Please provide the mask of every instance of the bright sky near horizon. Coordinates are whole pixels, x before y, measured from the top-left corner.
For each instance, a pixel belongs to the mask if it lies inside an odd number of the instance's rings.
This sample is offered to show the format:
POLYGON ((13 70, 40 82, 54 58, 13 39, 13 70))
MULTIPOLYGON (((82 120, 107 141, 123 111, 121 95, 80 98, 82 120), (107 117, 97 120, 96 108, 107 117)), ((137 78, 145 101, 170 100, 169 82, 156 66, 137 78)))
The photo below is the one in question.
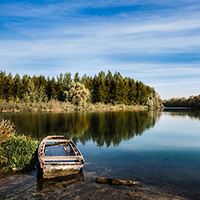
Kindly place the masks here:
POLYGON ((113 73, 117 71, 123 75, 139 80, 152 87, 160 94, 162 98, 180 97, 200 94, 200 0, 194 0, 104 0, 48 0, 44 1, 40 0, 0 0, 0 70, 10 72, 14 75, 17 73, 21 74, 55 76, 61 73, 70 72, 74 74, 77 70, 81 76, 86 73, 88 75, 93 76, 102 70, 106 72, 110 69, 113 73))

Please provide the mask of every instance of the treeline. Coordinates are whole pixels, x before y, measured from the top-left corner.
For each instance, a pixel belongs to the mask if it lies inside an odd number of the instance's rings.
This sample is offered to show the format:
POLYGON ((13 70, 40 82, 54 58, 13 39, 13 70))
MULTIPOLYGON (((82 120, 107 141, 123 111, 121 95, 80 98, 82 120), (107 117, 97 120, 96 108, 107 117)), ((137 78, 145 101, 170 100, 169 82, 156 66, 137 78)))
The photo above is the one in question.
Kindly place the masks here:
POLYGON ((190 107, 198 109, 200 109, 200 95, 196 95, 198 96, 191 96, 188 98, 183 97, 181 98, 173 98, 168 100, 164 100, 163 103, 165 107, 190 107))
POLYGON ((85 75, 79 77, 78 71, 72 79, 71 73, 59 74, 61 75, 52 78, 43 76, 44 75, 37 76, 33 76, 25 75, 21 78, 19 74, 17 74, 13 77, 11 73, 7 74, 1 70, 0 75, 0 100, 13 101, 18 101, 16 102, 25 101, 37 102, 44 101, 48 101, 52 99, 55 99, 59 101, 71 101, 76 98, 72 95, 77 95, 81 92, 75 94, 74 91, 78 90, 79 87, 83 92, 80 94, 84 95, 88 95, 87 101, 89 101, 92 103, 97 103, 97 102, 109 104, 109 103, 114 104, 139 105, 143 105, 147 104, 151 106, 157 104, 155 103, 161 104, 161 101, 156 93, 154 89, 146 85, 140 81, 136 81, 132 78, 124 77, 118 72, 115 72, 113 75, 109 70, 107 74, 101 71, 93 77, 85 75), (89 96, 87 91, 89 91, 89 96))

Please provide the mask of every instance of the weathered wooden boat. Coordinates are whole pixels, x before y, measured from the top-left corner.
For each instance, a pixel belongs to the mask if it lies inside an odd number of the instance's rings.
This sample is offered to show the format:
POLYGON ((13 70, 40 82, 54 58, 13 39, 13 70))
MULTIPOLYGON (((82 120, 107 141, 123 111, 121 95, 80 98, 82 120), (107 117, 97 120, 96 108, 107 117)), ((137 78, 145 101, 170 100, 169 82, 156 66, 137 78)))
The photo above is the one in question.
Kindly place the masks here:
POLYGON ((53 178, 57 177, 70 175, 79 173, 83 166, 85 161, 80 151, 76 145, 70 140, 63 136, 47 136, 47 137, 43 139, 39 146, 38 151, 39 169, 43 178, 53 178))

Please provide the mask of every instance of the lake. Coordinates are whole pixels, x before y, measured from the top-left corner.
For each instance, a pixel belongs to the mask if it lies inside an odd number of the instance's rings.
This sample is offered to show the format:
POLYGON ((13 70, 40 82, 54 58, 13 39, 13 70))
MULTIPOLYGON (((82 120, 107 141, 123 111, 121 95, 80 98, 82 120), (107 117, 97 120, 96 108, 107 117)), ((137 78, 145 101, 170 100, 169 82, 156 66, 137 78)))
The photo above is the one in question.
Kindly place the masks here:
MULTIPOLYGON (((0 113, 0 119, 9 119, 14 122, 19 133, 25 134, 37 139, 41 139, 48 135, 64 135, 72 139, 77 145, 81 151, 86 161, 83 171, 83 177, 76 177, 70 180, 65 180, 65 187, 75 188, 85 177, 85 183, 91 183, 94 176, 104 176, 104 177, 138 181, 145 185, 155 187, 160 191, 166 192, 175 196, 185 197, 189 199, 200 199, 200 120, 200 112, 188 110, 173 110, 171 111, 155 112, 151 111, 133 112, 128 111, 114 112, 77 112, 71 113, 0 113), (78 183, 75 183, 77 179, 78 183)), ((45 190, 45 183, 37 179, 35 170, 27 174, 10 175, 1 178, 0 182, 1 190, 0 198, 27 198, 38 197, 42 198, 41 193, 52 196, 48 189, 45 190), (13 197, 9 192, 13 187, 13 197), (16 186, 20 181, 21 187, 16 186), (22 186, 26 184, 26 189, 22 186)), ((54 180, 51 184, 54 189, 59 187, 59 181, 54 180)), ((85 187, 83 182, 80 187, 85 187)))

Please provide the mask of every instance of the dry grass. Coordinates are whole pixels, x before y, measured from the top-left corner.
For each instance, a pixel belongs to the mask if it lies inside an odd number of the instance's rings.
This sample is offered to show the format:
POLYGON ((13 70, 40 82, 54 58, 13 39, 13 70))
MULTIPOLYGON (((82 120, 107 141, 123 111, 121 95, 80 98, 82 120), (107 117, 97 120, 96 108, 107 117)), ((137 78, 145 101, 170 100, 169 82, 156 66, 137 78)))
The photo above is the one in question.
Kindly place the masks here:
POLYGON ((4 101, 0 101, 0 112, 24 112, 29 111, 36 112, 40 111, 47 112, 58 112, 77 111, 110 111, 129 110, 146 110, 149 108, 146 106, 133 105, 115 104, 117 105, 99 103, 93 104, 89 103, 80 105, 76 105, 72 104, 69 102, 62 102, 55 100, 50 100, 52 101, 45 102, 41 102, 27 103, 21 102, 19 103, 11 101, 9 102, 4 101))
POLYGON ((12 123, 8 120, 2 120, 0 123, 0 144, 1 144, 5 141, 9 139, 10 137, 14 136, 15 133, 14 124, 12 123))

